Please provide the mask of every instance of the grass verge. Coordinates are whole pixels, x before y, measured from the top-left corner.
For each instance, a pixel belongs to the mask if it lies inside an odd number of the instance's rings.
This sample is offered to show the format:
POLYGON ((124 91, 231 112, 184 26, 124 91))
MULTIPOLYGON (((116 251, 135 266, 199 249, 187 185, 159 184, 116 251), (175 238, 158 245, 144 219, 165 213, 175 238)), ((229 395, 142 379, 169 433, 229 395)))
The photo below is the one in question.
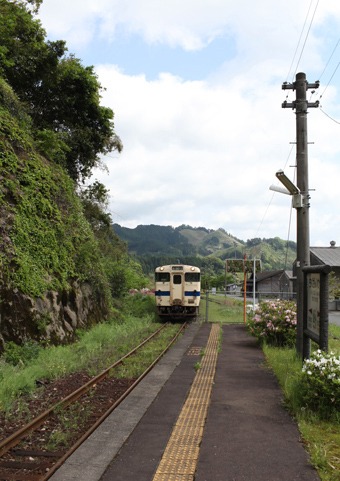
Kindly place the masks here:
MULTIPOLYGON (((284 393, 286 405, 289 410, 297 421, 306 448, 310 455, 311 461, 317 470, 322 481, 340 481, 340 425, 332 421, 332 422, 321 420, 314 414, 309 413, 301 406, 299 394, 299 380, 302 365, 301 360, 296 355, 295 349, 279 348, 264 345, 263 348, 268 365, 274 372, 284 393)), ((340 327, 334 325, 330 325, 329 349, 338 354, 340 351, 340 327)))
MULTIPOLYGON (((27 348, 18 346, 16 351, 10 350, 6 363, 6 350, 0 361, 0 411, 10 411, 14 401, 19 400, 23 395, 31 393, 36 389, 39 382, 58 378, 71 373, 84 370, 88 371, 93 376, 113 363, 159 327, 160 325, 155 322, 154 305, 151 301, 149 310, 143 306, 143 311, 140 315, 140 305, 135 313, 132 305, 126 306, 126 314, 122 313, 120 322, 114 321, 97 325, 88 331, 82 331, 78 333, 78 341, 69 346, 51 346, 46 348, 34 347, 34 356, 27 356, 27 348)), ((141 303, 138 298, 131 303, 141 303)), ((161 348, 163 342, 160 337, 161 348)))
MULTIPOLYGON (((219 322, 224 324, 229 323, 243 323, 243 302, 242 300, 229 297, 226 297, 222 295, 215 295, 209 294, 208 311, 208 322, 219 322)), ((207 311, 206 298, 202 297, 200 305, 200 318, 204 320, 206 319, 207 311)))

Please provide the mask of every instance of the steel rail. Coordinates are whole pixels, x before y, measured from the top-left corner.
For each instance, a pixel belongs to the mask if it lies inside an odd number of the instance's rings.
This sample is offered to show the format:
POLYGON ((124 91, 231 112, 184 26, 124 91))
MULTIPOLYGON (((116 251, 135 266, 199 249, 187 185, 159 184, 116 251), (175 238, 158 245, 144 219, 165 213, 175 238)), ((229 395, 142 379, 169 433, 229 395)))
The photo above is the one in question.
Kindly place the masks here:
POLYGON ((184 329, 188 323, 183 323, 170 342, 162 352, 135 381, 122 395, 93 425, 82 437, 78 439, 76 443, 50 468, 47 474, 38 481, 47 481, 65 462, 78 448, 99 426, 130 393, 132 391, 160 360, 173 344, 184 329))
POLYGON ((115 363, 93 378, 85 384, 42 413, 34 419, 5 439, 0 442, 0 457, 7 453, 8 451, 19 443, 23 437, 43 424, 48 417, 55 411, 61 407, 65 407, 74 402, 91 389, 93 386, 107 377, 110 371, 122 363, 125 359, 129 357, 148 342, 167 326, 166 323, 157 330, 128 353, 118 360, 115 363))

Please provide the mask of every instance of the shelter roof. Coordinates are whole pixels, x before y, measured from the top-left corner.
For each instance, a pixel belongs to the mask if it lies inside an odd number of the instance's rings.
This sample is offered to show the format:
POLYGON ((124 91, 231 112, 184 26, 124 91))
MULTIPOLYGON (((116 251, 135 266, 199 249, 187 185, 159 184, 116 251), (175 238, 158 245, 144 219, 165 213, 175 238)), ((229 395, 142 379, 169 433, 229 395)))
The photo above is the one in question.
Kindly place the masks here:
POLYGON ((293 274, 292 271, 286 270, 280 269, 282 270, 274 270, 270 271, 256 272, 256 280, 258 281, 262 281, 267 279, 285 274, 286 274, 286 276, 290 278, 293 274))
POLYGON ((340 267, 340 247, 336 247, 332 246, 333 247, 311 247, 310 250, 311 254, 312 254, 321 262, 319 263, 329 265, 332 267, 340 267))

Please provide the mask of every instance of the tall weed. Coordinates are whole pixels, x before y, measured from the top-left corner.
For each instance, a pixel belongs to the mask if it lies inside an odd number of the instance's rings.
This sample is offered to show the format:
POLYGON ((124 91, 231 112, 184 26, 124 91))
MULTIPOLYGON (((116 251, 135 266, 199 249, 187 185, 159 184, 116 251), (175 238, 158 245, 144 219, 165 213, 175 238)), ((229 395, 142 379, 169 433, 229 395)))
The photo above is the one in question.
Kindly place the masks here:
MULTIPOLYGON (((128 314, 124 313, 120 322, 98 324, 89 331, 78 332, 78 341, 71 345, 65 346, 51 346, 34 351, 34 356, 25 356, 25 362, 19 362, 23 358, 22 351, 12 346, 8 349, 9 363, 3 356, 0 362, 0 410, 9 410, 12 404, 20 395, 29 393, 35 390, 37 381, 55 379, 76 371, 87 370, 93 375, 108 364, 116 360, 156 329, 157 326, 154 321, 154 316, 149 314, 142 317, 132 315, 134 309, 130 308, 128 314)), ((144 309, 144 300, 139 300, 141 304, 144 309)), ((145 305, 149 305, 150 301, 146 301, 145 305)))
POLYGON ((242 300, 224 296, 214 295, 209 294, 208 310, 207 312, 206 297, 202 298, 200 304, 200 318, 204 320, 206 319, 206 315, 208 314, 208 322, 235 323, 243 323, 243 304, 242 300))

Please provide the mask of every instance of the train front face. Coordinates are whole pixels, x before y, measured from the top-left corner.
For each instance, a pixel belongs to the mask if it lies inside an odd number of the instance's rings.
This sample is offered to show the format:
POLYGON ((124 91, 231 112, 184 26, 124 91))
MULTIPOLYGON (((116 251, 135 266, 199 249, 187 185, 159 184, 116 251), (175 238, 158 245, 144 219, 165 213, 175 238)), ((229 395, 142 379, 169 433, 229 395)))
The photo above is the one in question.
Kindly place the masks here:
POLYGON ((157 267, 155 271, 155 291, 157 311, 160 317, 179 318, 196 317, 199 311, 200 297, 200 269, 194 266, 180 265, 169 265, 157 267))

